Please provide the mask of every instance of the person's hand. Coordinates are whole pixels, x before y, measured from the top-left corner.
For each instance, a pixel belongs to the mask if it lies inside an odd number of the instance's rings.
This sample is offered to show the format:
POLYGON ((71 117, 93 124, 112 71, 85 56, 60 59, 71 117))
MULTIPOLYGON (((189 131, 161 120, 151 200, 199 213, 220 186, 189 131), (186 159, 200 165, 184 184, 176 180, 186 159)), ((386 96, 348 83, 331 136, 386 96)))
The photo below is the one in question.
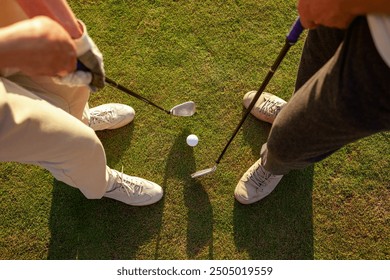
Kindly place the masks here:
POLYGON ((320 25, 330 27, 338 28, 342 29, 347 28, 350 23, 351 23, 355 16, 345 7, 343 0, 298 0, 298 10, 300 17, 301 22, 304 27, 311 29, 316 27, 320 25))
POLYGON ((76 47, 77 55, 79 62, 83 65, 83 69, 79 69, 76 71, 67 75, 67 76, 55 79, 55 83, 64 84, 70 86, 77 86, 88 85, 92 91, 96 91, 104 87, 105 83, 105 74, 104 70, 103 57, 101 53, 93 41, 90 37, 87 32, 86 26, 80 21, 79 22, 82 27, 83 31, 83 35, 79 38, 74 40, 76 47))
POLYGON ((63 76, 75 70, 77 58, 75 44, 69 35, 61 25, 47 17, 39 16, 34 18, 16 23, 3 29, 1 34, 7 47, 3 48, 2 63, 3 67, 11 67, 16 68, 28 75, 33 76, 45 75, 46 76, 63 76))
POLYGON ((93 41, 90 37, 87 32, 87 28, 83 22, 79 21, 79 22, 83 28, 83 34, 81 38, 75 40, 76 47, 78 59, 85 67, 89 69, 92 74, 92 81, 90 82, 90 86, 94 92, 95 91, 104 87, 105 83, 105 74, 104 69, 103 56, 93 41))

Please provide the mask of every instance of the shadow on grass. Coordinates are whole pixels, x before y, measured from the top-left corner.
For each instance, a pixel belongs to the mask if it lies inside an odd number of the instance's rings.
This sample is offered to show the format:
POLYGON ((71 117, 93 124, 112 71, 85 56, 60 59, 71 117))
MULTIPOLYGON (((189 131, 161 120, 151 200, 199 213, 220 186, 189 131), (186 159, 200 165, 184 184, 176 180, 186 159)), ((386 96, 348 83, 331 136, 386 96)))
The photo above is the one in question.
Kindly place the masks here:
MULTIPOLYGON (((135 259, 139 247, 146 243, 158 233, 162 220, 163 202, 146 207, 133 207, 105 198, 98 200, 89 200, 84 197, 79 190, 68 186, 55 180, 54 184, 50 219, 49 224, 51 235, 48 253, 48 259, 89 259, 93 260, 100 259, 135 259)), ((105 146, 108 157, 120 159, 121 153, 129 145, 133 128, 129 126, 119 130, 100 133, 102 141, 105 146), (122 143, 118 146, 106 146, 110 143, 122 143), (105 141, 109 136, 112 141, 105 141)))
MULTIPOLYGON (((312 205, 313 167, 309 167, 303 170, 294 171, 285 176, 279 184, 273 193, 261 201, 250 205, 245 205, 235 202, 233 215, 234 223, 234 239, 238 250, 246 251, 251 259, 314 259, 313 238, 313 213, 312 205)), ((266 142, 268 134, 270 129, 270 125, 259 121, 248 115, 247 123, 243 127, 245 140, 252 146, 253 154, 259 158, 261 145, 266 142)))
MULTIPOLYGON (((257 119, 251 115, 249 115, 244 123, 242 127, 243 132, 243 136, 245 140, 251 147, 252 153, 255 157, 259 157, 260 153, 261 147, 267 140, 268 135, 271 128, 271 124, 261 121, 257 119)), ((245 111, 244 109, 243 114, 244 116, 245 111)))
MULTIPOLYGON (((169 179, 178 180, 183 188, 183 192, 184 202, 187 209, 187 255, 189 259, 196 258, 201 251, 207 250, 207 259, 213 259, 213 213, 208 194, 199 182, 195 182, 190 176, 196 168, 193 152, 194 148, 189 147, 186 143, 186 138, 191 132, 186 128, 176 139, 172 147, 168 156, 164 179, 164 186, 173 185, 168 183, 169 179)), ((168 193, 178 191, 179 187, 172 189, 166 189, 166 197, 175 197, 168 193)))
POLYGON ((130 145, 134 129, 134 123, 136 120, 135 119, 132 123, 126 126, 118 129, 110 130, 98 131, 97 134, 103 145, 105 149, 106 153, 107 162, 109 166, 113 166, 119 162, 120 162, 123 155, 130 145))
POLYGON ((236 245, 238 249, 247 251, 251 259, 314 259, 313 238, 312 195, 312 187, 313 167, 301 171, 294 171, 284 177, 273 193, 261 201, 251 205, 242 205, 236 202, 234 208, 234 236, 236 245))

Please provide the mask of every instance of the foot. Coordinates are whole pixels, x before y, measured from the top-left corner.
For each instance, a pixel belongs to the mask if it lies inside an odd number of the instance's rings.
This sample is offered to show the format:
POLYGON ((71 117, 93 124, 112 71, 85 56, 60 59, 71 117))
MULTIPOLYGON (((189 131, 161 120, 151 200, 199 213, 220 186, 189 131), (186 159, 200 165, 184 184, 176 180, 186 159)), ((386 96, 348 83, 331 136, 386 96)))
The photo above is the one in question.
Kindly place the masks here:
POLYGON ((234 193, 236 200, 243 204, 251 204, 256 202, 262 199, 270 194, 275 188, 281 179, 282 179, 283 175, 274 175, 263 168, 262 164, 262 160, 261 158, 251 166, 242 177, 239 181, 235 189, 234 193))
POLYGON ((97 131, 108 129, 114 129, 122 127, 126 125, 131 122, 134 118, 135 112, 133 108, 127 105, 115 103, 110 103, 108 104, 104 104, 90 109, 90 120, 89 124, 91 128, 97 131))
POLYGON ((142 178, 130 176, 116 170, 110 169, 110 181, 112 182, 104 196, 113 199, 120 201, 129 205, 138 206, 144 206, 149 205, 155 203, 161 199, 163 195, 163 191, 161 187, 155 183, 142 178))
MULTIPOLYGON (((283 107, 287 102, 280 98, 272 94, 265 92, 263 92, 260 96, 255 105, 251 110, 251 114, 260 120, 267 122, 272 124, 278 114, 283 107)), ((248 108, 250 104, 257 92, 255 91, 251 91, 246 93, 243 99, 243 104, 245 108, 248 108)))

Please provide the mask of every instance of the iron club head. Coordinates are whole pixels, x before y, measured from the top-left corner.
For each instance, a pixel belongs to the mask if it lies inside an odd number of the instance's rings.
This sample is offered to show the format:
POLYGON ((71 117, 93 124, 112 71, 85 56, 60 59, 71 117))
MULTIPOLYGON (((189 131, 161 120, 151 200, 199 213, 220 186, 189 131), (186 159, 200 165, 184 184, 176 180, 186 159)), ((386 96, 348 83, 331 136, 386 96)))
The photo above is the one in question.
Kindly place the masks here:
POLYGON ((201 170, 191 174, 191 178, 195 178, 207 175, 208 174, 215 172, 217 167, 215 164, 213 167, 201 170))
POLYGON ((189 101, 175 106, 170 110, 170 114, 177 116, 191 116, 195 113, 196 109, 196 106, 194 102, 193 101, 189 101))

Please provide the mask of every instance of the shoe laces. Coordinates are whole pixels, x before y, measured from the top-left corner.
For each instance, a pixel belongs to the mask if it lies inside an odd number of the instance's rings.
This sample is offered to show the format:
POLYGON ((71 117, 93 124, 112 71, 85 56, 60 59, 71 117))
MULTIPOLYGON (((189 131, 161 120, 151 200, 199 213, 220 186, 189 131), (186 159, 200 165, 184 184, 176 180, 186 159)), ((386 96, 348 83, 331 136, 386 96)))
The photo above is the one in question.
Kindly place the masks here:
POLYGON ((90 125, 98 124, 103 123, 111 123, 112 118, 114 118, 114 111, 111 109, 106 109, 108 108, 101 110, 95 110, 91 112, 90 119, 90 125))
POLYGON ((276 117, 277 115, 283 107, 284 103, 280 102, 281 101, 272 100, 269 98, 265 98, 265 102, 263 102, 259 108, 259 112, 260 112, 265 115, 271 117, 276 117))
POLYGON ((143 191, 143 186, 133 181, 127 180, 124 178, 123 167, 118 177, 119 178, 119 182, 117 181, 115 181, 113 190, 119 189, 126 192, 126 193, 130 198, 130 196, 141 195, 143 191))
POLYGON ((255 187, 257 192, 259 191, 262 192, 264 191, 264 187, 268 185, 268 184, 272 178, 272 174, 264 169, 260 162, 258 165, 253 166, 249 173, 250 174, 247 179, 247 180, 252 182, 255 187))

